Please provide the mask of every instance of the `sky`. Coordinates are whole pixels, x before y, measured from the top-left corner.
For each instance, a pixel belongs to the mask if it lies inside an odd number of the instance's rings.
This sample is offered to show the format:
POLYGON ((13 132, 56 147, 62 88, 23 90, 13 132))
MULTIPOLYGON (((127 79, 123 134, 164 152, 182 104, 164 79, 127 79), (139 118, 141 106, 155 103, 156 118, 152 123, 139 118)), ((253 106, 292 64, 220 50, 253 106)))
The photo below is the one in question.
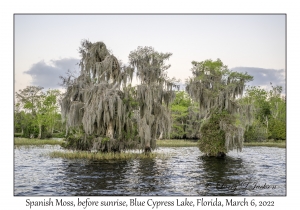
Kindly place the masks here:
POLYGON ((75 71, 79 70, 77 63, 80 59, 78 49, 82 40, 87 39, 92 42, 103 41, 117 58, 127 64, 129 53, 139 46, 151 46, 158 52, 171 52, 172 56, 167 63, 172 65, 168 72, 169 77, 179 79, 183 85, 186 79, 191 76, 191 61, 203 61, 207 59, 215 60, 220 58, 227 67, 235 71, 244 72, 254 76, 254 80, 246 85, 260 86, 270 90, 270 84, 283 86, 283 92, 285 92, 286 50, 286 15, 282 14, 247 15, 243 14, 233 15, 178 14, 170 15, 145 14, 105 15, 44 15, 14 14, 14 53, 15 75, 14 79, 15 91, 22 89, 29 85, 41 86, 47 89, 61 88, 59 76, 64 76, 68 70, 75 71))

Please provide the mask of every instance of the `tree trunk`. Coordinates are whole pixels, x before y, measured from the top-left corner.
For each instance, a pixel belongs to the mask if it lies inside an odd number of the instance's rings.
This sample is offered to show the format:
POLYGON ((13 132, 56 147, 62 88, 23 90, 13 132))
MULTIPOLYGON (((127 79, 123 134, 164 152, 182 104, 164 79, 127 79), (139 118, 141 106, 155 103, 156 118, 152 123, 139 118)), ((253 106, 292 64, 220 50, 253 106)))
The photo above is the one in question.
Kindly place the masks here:
POLYGON ((266 115, 266 119, 267 129, 268 127, 268 117, 266 115))
POLYGON ((66 131, 65 135, 67 138, 68 132, 68 127, 66 122, 66 131))
POLYGON ((163 130, 160 134, 160 135, 158 139, 161 140, 163 137, 163 130))
POLYGON ((145 144, 145 153, 151 152, 150 142, 151 140, 150 141, 146 141, 145 144))
POLYGON ((149 146, 145 146, 145 153, 150 153, 151 151, 151 147, 149 146))
POLYGON ((144 138, 145 138, 144 147, 145 153, 151 152, 151 142, 152 138, 151 135, 150 126, 146 124, 144 128, 145 135, 144 138))
POLYGON ((38 138, 41 139, 42 126, 43 125, 39 124, 39 133, 38 138))
POLYGON ((113 133, 114 131, 113 126, 111 121, 108 125, 108 127, 106 133, 106 137, 110 137, 108 138, 113 139, 113 133))

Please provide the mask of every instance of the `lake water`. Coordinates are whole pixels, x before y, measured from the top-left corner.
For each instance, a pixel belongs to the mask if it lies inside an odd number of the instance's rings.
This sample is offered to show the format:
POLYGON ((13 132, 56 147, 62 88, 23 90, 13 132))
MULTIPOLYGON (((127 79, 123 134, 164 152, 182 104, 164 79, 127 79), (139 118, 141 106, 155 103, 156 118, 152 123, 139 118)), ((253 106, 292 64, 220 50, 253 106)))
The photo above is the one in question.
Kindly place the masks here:
POLYGON ((157 158, 148 160, 105 161, 71 160, 56 158, 50 158, 47 154, 52 151, 61 150, 60 146, 29 147, 21 146, 14 149, 14 195, 19 196, 90 196, 94 195, 101 196, 125 195, 136 196, 225 196, 237 195, 242 196, 286 196, 286 150, 282 148, 268 147, 245 147, 242 152, 231 151, 225 158, 212 158, 204 157, 197 147, 165 148, 160 148, 155 151, 168 154, 168 158, 157 158))

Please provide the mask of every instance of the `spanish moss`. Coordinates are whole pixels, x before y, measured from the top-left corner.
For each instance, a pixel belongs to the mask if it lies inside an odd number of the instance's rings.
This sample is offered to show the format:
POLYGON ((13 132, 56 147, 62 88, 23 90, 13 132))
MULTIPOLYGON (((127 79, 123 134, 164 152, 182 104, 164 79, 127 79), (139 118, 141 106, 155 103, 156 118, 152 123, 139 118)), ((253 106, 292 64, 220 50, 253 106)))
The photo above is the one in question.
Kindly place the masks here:
POLYGON ((151 47, 138 47, 138 49, 130 53, 129 58, 131 66, 136 70, 138 78, 141 84, 137 85, 136 99, 139 105, 137 117, 138 125, 138 131, 142 147, 144 147, 146 152, 156 148, 156 139, 163 135, 169 135, 171 128, 171 116, 169 106, 175 96, 173 89, 179 87, 175 84, 177 80, 168 78, 166 71, 170 66, 165 64, 165 61, 173 54, 169 53, 158 53, 151 47))
POLYGON ((88 150, 113 151, 120 151, 132 145, 134 131, 133 120, 130 119, 130 113, 133 111, 129 103, 125 103, 126 99, 129 95, 126 91, 128 90, 127 86, 127 82, 132 80, 133 70, 132 68, 119 65, 119 62, 115 56, 110 54, 103 42, 92 43, 86 40, 82 42, 79 52, 81 55, 80 65, 81 69, 80 75, 76 78, 70 84, 66 84, 67 90, 61 103, 62 115, 67 122, 67 129, 70 146, 76 149, 88 150), (82 131, 80 135, 73 135, 81 129, 82 131))
POLYGON ((244 137, 244 133, 247 126, 252 123, 252 112, 253 112, 251 104, 241 104, 238 99, 242 97, 245 87, 245 83, 252 80, 252 76, 243 73, 233 72, 228 70, 227 66, 223 65, 222 61, 218 59, 217 61, 208 60, 201 62, 192 62, 193 66, 192 71, 193 76, 187 80, 186 90, 191 97, 199 103, 199 109, 201 117, 200 136, 200 150, 209 155, 216 155, 221 153, 225 153, 235 148, 241 151, 243 146, 244 137), (211 129, 215 129, 215 135, 211 134, 211 129), (216 150, 216 144, 221 146, 216 150), (206 135, 212 135, 208 139, 206 135), (216 140, 213 136, 219 136, 216 140))

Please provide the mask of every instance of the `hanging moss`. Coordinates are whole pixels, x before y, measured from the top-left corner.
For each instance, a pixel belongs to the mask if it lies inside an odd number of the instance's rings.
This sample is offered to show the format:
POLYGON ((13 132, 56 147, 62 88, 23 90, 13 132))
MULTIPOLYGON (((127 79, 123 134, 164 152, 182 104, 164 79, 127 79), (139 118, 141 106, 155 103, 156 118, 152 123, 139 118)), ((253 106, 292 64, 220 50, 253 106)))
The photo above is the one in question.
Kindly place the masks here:
POLYGON ((221 153, 225 153, 235 148, 241 151, 244 139, 244 134, 246 127, 252 123, 252 114, 253 112, 251 104, 240 104, 236 99, 242 97, 245 86, 245 83, 253 79, 251 75, 229 71, 227 66, 223 65, 222 61, 218 59, 217 61, 208 60, 201 62, 192 62, 193 66, 192 71, 193 77, 189 78, 186 83, 186 90, 191 97, 199 103, 199 108, 201 119, 201 121, 205 124, 201 125, 200 133, 201 137, 200 142, 200 150, 208 154, 215 155, 217 150, 221 153), (223 113, 226 112, 227 117, 220 117, 216 118, 217 113, 223 113), (211 133, 207 131, 209 125, 216 130, 211 133), (213 122, 218 125, 213 126, 213 122), (218 129, 221 131, 218 133, 218 129))
POLYGON ((126 149, 128 141, 130 146, 134 145, 133 140, 125 139, 133 133, 132 129, 136 128, 132 125, 134 121, 130 119, 129 113, 133 112, 129 103, 124 103, 130 95, 129 91, 126 87, 126 83, 132 79, 134 69, 129 67, 121 66, 115 56, 111 55, 103 42, 92 43, 87 40, 83 41, 79 51, 82 58, 80 62, 81 70, 80 75, 67 85, 67 90, 62 100, 61 107, 63 118, 67 120, 67 130, 76 129, 81 130, 80 135, 75 136, 71 132, 67 139, 71 148, 83 150, 118 151, 126 149), (124 133, 124 127, 126 132, 124 133))
MULTIPOLYGON (((115 56, 110 54, 103 42, 92 43, 88 41, 83 41, 79 50, 82 58, 80 62, 81 71, 79 76, 66 85, 67 90, 61 104, 63 118, 67 120, 67 130, 76 129, 81 129, 80 135, 75 136, 71 133, 68 138, 71 147, 83 150, 118 151, 129 148, 138 148, 150 151, 156 147, 156 140, 159 135, 170 133, 171 123, 169 105, 174 97, 173 87, 177 87, 174 80, 167 77, 166 70, 170 67, 164 63, 171 55, 171 53, 157 53, 152 47, 139 48, 135 51, 131 52, 129 56, 130 66, 125 66, 118 61, 115 56), (134 88, 127 84, 132 80, 134 70, 140 82, 141 83, 134 88)), ((63 81, 70 81, 70 79, 66 79, 63 81)))
POLYGON ((136 69, 137 75, 140 82, 137 86, 136 99, 139 105, 139 111, 137 112, 138 133, 141 140, 141 146, 147 151, 156 148, 156 139, 162 134, 169 135, 171 128, 171 116, 169 108, 169 105, 175 97, 175 94, 173 88, 177 87, 175 79, 168 79, 166 71, 170 66, 164 63, 173 54, 169 53, 158 53, 151 47, 138 47, 138 49, 130 53, 129 58, 131 66, 136 69))

